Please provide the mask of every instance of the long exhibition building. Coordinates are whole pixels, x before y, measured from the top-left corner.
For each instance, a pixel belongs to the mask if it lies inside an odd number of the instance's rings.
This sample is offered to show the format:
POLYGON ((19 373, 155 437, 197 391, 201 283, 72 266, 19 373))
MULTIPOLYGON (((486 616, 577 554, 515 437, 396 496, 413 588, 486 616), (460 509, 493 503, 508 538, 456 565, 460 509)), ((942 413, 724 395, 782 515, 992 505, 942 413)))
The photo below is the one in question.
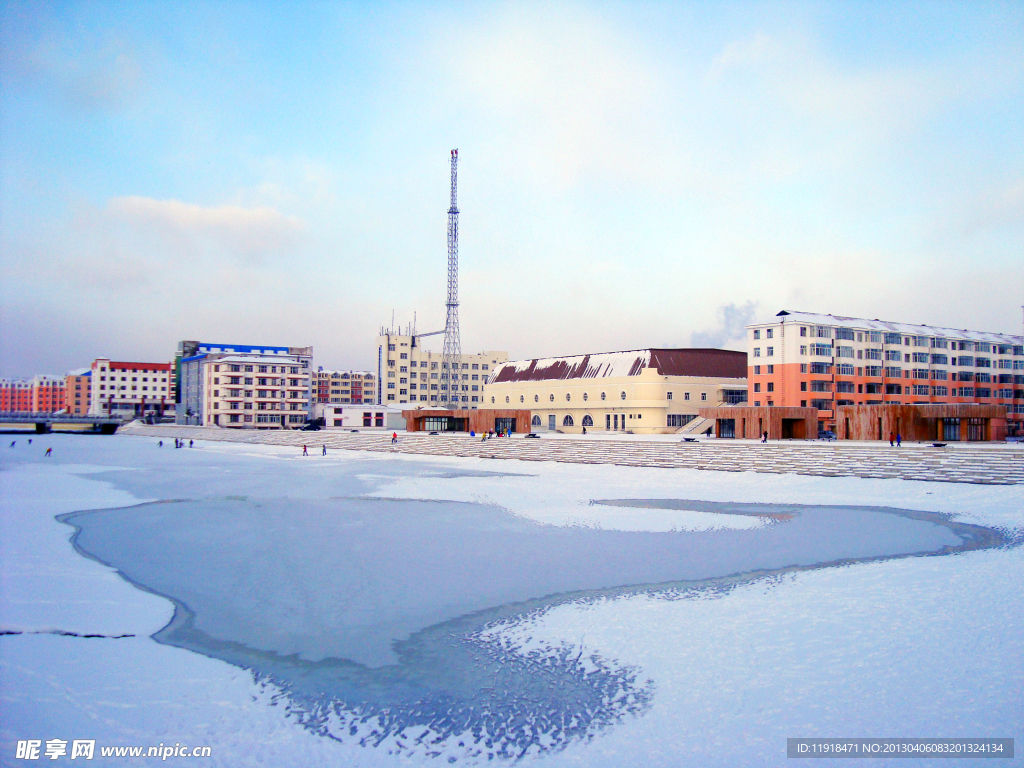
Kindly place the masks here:
POLYGON ((579 433, 584 429, 652 434, 675 432, 696 417, 699 406, 743 403, 747 397, 747 382, 744 376, 746 357, 743 352, 715 349, 648 349, 509 362, 499 366, 488 383, 484 409, 530 409, 533 429, 579 433))

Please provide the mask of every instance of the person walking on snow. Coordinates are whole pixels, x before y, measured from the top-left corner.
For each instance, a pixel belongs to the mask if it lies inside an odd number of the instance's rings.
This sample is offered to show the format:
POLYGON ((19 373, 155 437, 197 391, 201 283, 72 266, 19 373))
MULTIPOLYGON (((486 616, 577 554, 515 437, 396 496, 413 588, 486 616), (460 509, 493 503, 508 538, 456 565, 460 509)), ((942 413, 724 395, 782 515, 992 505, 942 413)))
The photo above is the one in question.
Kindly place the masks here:
POLYGON ((897 432, 896 439, 896 447, 900 447, 901 445, 901 434, 897 432))
POLYGON ((895 444, 895 434, 891 432, 889 438, 890 445, 892 448, 895 444))
POLYGON ((766 444, 768 437, 768 433, 769 432, 765 431, 763 433, 761 442, 766 444))
POLYGON ((308 456, 307 447, 306 445, 303 445, 303 456, 308 456))
POLYGON ((322 455, 325 456, 327 455, 327 451, 325 443, 323 446, 323 451, 322 455))
POLYGON ((392 444, 396 444, 397 442, 397 432, 394 432, 392 436, 392 441, 391 439, 392 444))
POLYGON ((49 448, 48 447, 44 455, 46 457, 50 457, 52 454, 52 447, 49 448))

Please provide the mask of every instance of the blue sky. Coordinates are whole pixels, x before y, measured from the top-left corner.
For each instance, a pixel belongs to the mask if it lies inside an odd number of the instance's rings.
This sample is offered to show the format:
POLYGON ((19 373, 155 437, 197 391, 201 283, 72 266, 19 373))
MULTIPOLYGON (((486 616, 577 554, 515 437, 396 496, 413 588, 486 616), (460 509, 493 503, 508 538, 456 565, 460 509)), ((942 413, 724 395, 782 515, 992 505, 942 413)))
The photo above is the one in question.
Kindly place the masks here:
POLYGON ((449 149, 458 148, 463 350, 504 349, 515 357, 696 344, 739 346, 735 330, 787 308, 1020 334, 1024 287, 1024 3, 786 3, 545 4, 135 3, 3 3, 0 21, 0 246, 2 250, 0 374, 62 373, 100 356, 166 361, 180 338, 314 346, 317 363, 329 368, 375 366, 375 335, 392 317, 432 331, 444 326, 449 149))

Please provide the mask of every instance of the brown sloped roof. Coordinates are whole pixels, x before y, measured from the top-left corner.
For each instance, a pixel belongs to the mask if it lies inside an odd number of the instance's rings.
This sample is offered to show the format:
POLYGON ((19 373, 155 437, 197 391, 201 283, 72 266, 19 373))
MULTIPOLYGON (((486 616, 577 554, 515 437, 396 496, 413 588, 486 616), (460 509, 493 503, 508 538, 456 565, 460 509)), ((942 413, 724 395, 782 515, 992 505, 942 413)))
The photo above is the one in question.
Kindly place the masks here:
POLYGON ((598 378, 639 375, 646 367, 653 366, 662 375, 728 378, 746 378, 747 353, 716 349, 643 349, 639 350, 507 362, 499 368, 491 383, 598 378))
POLYGON ((663 375, 712 377, 719 378, 747 378, 747 353, 738 351, 706 348, 688 348, 684 349, 651 349, 651 364, 663 375))

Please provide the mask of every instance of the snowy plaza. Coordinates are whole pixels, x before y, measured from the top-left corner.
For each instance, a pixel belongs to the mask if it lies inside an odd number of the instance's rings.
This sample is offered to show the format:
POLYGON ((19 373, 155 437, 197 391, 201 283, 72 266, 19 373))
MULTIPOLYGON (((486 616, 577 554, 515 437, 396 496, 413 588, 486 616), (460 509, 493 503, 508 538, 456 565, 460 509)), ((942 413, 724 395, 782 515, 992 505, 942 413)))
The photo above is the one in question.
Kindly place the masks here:
MULTIPOLYGON (((73 740, 96 741, 96 764, 129 764, 100 747, 181 745, 211 748, 197 763, 230 766, 372 766, 525 763, 555 766, 768 766, 785 764, 788 737, 1015 737, 1024 737, 1024 611, 1024 485, 998 483, 998 461, 990 458, 978 482, 743 471, 333 449, 311 435, 308 456, 296 445, 200 440, 176 450, 173 438, 138 431, 111 436, 14 435, 3 446, 0 647, 0 765, 27 765, 15 752, 19 742, 60 740, 70 746, 52 762, 69 762, 73 740)), ((870 764, 945 765, 937 759, 915 758, 870 764)), ((1020 473, 1020 456, 1005 452, 1008 474, 1020 473)))

